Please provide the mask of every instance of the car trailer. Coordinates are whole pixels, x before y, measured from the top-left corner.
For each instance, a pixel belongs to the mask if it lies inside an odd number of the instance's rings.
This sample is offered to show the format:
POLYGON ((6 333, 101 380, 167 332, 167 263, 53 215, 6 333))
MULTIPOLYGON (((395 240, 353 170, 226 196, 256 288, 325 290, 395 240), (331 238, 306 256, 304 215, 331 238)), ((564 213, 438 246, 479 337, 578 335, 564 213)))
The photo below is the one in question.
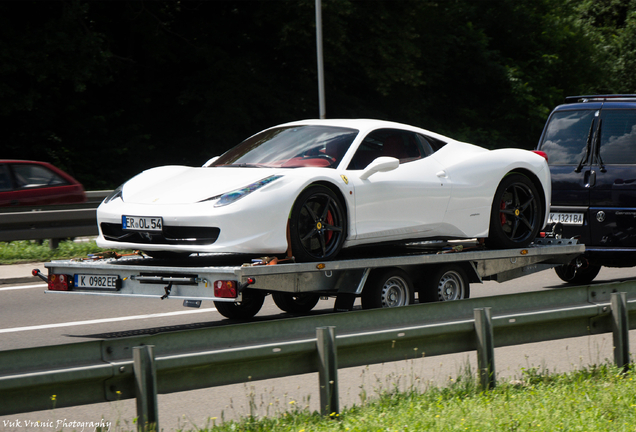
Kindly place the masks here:
POLYGON ((216 309, 227 318, 248 320, 258 313, 267 294, 271 294, 276 305, 283 311, 300 314, 308 312, 322 299, 336 298, 334 309, 338 311, 352 310, 356 298, 360 298, 363 308, 395 307, 413 304, 417 296, 419 303, 465 299, 470 295, 470 284, 490 280, 502 282, 567 263, 584 252, 585 247, 573 239, 540 238, 524 249, 488 250, 479 241, 459 242, 431 241, 411 244, 400 247, 385 247, 383 253, 352 249, 349 257, 326 262, 296 263, 289 259, 265 258, 244 264, 245 256, 217 255, 194 255, 178 261, 151 258, 141 255, 108 257, 104 255, 80 260, 63 260, 46 263, 47 277, 35 268, 32 273, 48 282, 48 293, 134 297, 181 300, 185 306, 199 307, 204 300, 214 301, 216 309))

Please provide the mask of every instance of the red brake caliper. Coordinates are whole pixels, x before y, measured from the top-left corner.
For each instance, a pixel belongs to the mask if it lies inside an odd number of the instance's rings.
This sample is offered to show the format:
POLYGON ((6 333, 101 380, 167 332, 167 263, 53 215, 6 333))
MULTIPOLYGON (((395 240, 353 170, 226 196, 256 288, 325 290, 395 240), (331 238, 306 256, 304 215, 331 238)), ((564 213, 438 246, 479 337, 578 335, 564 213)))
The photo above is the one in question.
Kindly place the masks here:
MULTIPOLYGON (((504 213, 500 213, 500 218, 502 227, 504 224, 505 226, 505 224, 507 220, 506 216, 504 213)), ((506 209, 506 202, 502 200, 500 205, 500 209, 502 210, 506 209)))
MULTIPOLYGON (((326 219, 326 222, 327 224, 332 226, 334 221, 333 222, 333 217, 331 211, 328 211, 326 219)), ((330 231, 326 231, 325 236, 326 243, 329 243, 333 235, 333 231, 329 230, 330 231)))

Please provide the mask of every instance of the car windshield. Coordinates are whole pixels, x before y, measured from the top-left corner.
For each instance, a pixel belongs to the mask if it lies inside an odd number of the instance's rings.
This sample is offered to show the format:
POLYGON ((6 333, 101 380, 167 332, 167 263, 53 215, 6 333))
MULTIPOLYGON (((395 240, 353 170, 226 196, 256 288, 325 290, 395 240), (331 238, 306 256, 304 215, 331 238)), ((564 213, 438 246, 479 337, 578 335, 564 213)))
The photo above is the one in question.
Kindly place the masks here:
POLYGON ((580 111, 561 111, 553 114, 546 129, 543 142, 540 147, 541 150, 547 153, 550 164, 571 164, 576 165, 584 157, 586 149, 586 145, 596 110, 582 110, 580 111))
POLYGON ((311 125, 302 125, 269 129, 249 138, 225 153, 210 166, 216 167, 223 166, 272 167, 292 168, 305 167, 319 167, 334 168, 338 165, 359 131, 355 129, 329 126, 311 125))

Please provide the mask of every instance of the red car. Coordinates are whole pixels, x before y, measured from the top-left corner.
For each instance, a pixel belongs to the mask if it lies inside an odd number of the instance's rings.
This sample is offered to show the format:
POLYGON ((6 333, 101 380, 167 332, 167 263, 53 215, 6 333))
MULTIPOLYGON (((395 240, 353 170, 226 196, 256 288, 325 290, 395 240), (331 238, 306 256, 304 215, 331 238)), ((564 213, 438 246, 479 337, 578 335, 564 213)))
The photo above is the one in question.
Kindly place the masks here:
POLYGON ((19 206, 32 206, 80 203, 86 202, 86 196, 83 186, 70 175, 48 163, 44 162, 17 160, 0 160, 0 207, 19 206))

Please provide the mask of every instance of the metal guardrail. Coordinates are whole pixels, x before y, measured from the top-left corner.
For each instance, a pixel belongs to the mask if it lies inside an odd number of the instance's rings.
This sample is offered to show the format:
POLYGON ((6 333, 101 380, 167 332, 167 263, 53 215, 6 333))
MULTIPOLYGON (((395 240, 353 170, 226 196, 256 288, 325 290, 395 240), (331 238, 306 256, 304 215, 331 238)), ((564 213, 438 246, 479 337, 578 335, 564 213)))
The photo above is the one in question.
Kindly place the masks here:
POLYGON ((33 208, 3 208, 0 213, 0 241, 32 240, 55 239, 53 247, 57 246, 57 240, 72 237, 96 236, 98 232, 96 217, 96 209, 104 198, 111 193, 110 189, 101 191, 86 191, 87 202, 82 204, 63 206, 52 206, 33 208))
POLYGON ((495 384, 494 347, 500 347, 595 334, 614 332, 615 359, 620 366, 629 362, 628 328, 636 328, 636 281, 447 302, 422 304, 392 309, 366 310, 177 332, 5 351, 0 352, 0 416, 52 408, 51 396, 56 395, 55 407, 64 407, 137 397, 139 418, 152 423, 157 419, 157 393, 169 393, 314 372, 318 372, 321 385, 321 405, 323 413, 338 412, 337 369, 341 368, 477 350, 482 384, 487 387, 495 384))

